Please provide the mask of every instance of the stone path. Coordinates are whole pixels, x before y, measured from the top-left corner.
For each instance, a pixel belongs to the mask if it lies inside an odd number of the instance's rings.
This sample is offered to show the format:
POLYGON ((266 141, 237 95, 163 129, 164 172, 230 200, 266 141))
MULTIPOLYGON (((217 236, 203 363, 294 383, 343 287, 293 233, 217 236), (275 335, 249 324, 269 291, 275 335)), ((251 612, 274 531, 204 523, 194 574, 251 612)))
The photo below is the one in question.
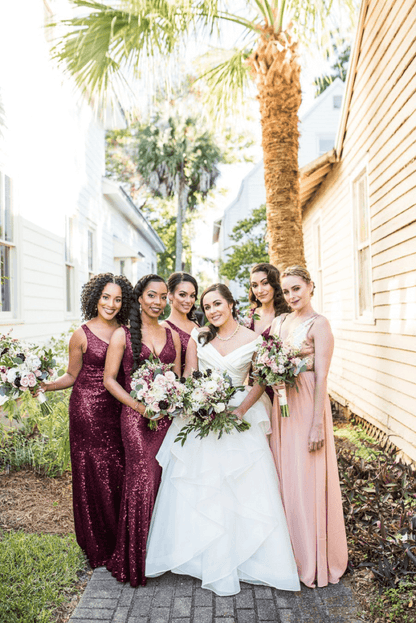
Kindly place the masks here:
POLYGON ((210 591, 200 588, 200 581, 188 577, 168 573, 158 578, 148 580, 147 586, 135 588, 118 583, 104 567, 95 570, 82 598, 71 618, 71 623, 96 623, 101 620, 110 623, 260 623, 270 621, 280 623, 360 623, 352 594, 345 581, 324 588, 312 590, 302 586, 301 592, 295 593, 242 583, 242 591, 234 597, 218 597, 210 591))

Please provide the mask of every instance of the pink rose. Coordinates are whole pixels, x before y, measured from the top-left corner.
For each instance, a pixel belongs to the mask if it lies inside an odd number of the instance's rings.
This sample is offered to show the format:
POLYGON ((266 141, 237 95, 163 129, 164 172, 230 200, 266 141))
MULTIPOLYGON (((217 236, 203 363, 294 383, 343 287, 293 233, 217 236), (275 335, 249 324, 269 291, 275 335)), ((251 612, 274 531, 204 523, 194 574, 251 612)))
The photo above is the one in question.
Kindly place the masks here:
POLYGON ((24 388, 28 387, 29 385, 29 378, 26 376, 25 376, 21 378, 20 382, 20 386, 24 388))
POLYGON ((167 371, 164 376, 165 376, 166 379, 171 382, 175 381, 175 374, 171 371, 167 371))
POLYGON ((35 373, 36 377, 40 377, 42 374, 42 372, 38 369, 34 371, 36 372, 35 373))
POLYGON ((54 372, 54 369, 50 369, 52 368, 48 369, 48 372, 50 376, 53 376, 54 372))
POLYGON ((37 383, 36 376, 32 373, 30 373, 27 378, 28 378, 29 383, 29 387, 34 387, 37 383))
POLYGON ((3 383, 7 381, 7 374, 3 373, 1 373, 1 379, 3 383))

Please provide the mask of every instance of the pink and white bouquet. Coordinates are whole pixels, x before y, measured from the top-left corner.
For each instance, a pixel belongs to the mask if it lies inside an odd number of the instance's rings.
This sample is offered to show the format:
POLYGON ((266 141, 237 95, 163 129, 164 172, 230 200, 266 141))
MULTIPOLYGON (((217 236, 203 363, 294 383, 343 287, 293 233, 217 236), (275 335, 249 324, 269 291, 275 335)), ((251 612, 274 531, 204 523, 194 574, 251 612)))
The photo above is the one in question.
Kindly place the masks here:
POLYGON ((174 441, 180 441, 183 446, 191 430, 200 438, 206 437, 211 432, 218 433, 218 440, 225 433, 230 433, 234 430, 241 432, 250 428, 250 424, 244 420, 240 420, 237 415, 233 414, 229 404, 234 395, 239 391, 245 390, 243 386, 234 386, 231 377, 225 372, 207 369, 205 372, 195 371, 184 382, 185 392, 183 398, 183 410, 182 417, 191 419, 182 429, 174 441))
POLYGON ((166 415, 172 418, 178 415, 183 405, 184 385, 180 383, 175 374, 172 370, 173 364, 162 363, 158 357, 151 355, 144 365, 140 367, 132 374, 131 389, 130 395, 135 399, 145 405, 145 416, 149 418, 149 427, 153 430, 157 430, 158 424, 155 419, 166 415))
POLYGON ((251 308, 246 312, 242 314, 239 309, 238 307, 237 310, 237 319, 239 323, 247 328, 251 328, 251 327, 253 320, 259 320, 260 318, 259 314, 255 312, 257 308, 251 308))
MULTIPOLYGON (((19 399, 24 391, 30 391, 34 396, 40 388, 41 382, 52 377, 55 373, 56 362, 52 351, 32 344, 26 344, 12 337, 9 333, 0 337, 0 406, 19 399)), ((43 392, 35 396, 40 403, 43 414, 49 414, 51 410, 43 392)))
MULTIPOLYGON (((300 357, 298 352, 283 344, 281 339, 273 335, 269 335, 263 339, 257 350, 253 373, 253 377, 261 384, 265 384, 271 386, 283 383, 296 388, 296 379, 299 374, 307 369, 306 360, 300 357)), ((286 388, 279 389, 279 402, 282 417, 289 417, 289 411, 287 401, 286 388)))

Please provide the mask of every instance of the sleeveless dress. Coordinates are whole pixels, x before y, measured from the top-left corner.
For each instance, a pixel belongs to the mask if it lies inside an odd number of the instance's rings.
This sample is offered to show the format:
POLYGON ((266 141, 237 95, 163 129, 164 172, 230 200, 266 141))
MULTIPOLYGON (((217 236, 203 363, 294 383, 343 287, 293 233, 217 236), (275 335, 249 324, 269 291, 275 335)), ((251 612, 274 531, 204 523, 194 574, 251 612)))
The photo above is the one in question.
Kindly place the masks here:
MULTIPOLYGON (((337 583, 345 571, 348 563, 348 553, 333 432, 332 416, 329 398, 326 398, 323 418, 325 441, 323 448, 313 452, 308 452, 308 437, 313 418, 315 382, 314 367, 314 344, 308 333, 318 314, 297 326, 284 342, 301 351, 302 356, 307 358, 307 370, 299 375, 297 383, 299 392, 294 388, 286 387, 290 417, 281 419, 277 397, 273 403, 271 446, 280 480, 282 497, 300 579, 307 587, 325 586, 329 583, 337 583)), ((279 334, 284 319, 285 315, 278 326, 279 334)))
MULTIPOLYGON (((145 585, 146 581, 144 573, 145 567, 146 543, 153 508, 161 478, 161 469, 155 458, 172 420, 165 417, 158 421, 158 430, 152 431, 148 426, 148 420, 129 407, 123 405, 121 413, 121 430, 126 460, 126 466, 117 542, 113 555, 107 565, 108 570, 121 582, 130 581, 131 586, 145 585)), ((122 368, 124 372, 124 389, 130 394, 131 374, 133 362, 130 331, 124 327, 126 334, 126 346, 122 362, 122 368)), ((166 329, 166 342, 159 356, 160 360, 165 363, 174 363, 176 355, 171 329, 166 329)), ((140 361, 145 361, 151 353, 150 349, 142 343, 140 361)))
MULTIPOLYGON (((263 395, 244 416, 252 425, 246 432, 226 434, 220 439, 212 432, 202 440, 191 433, 183 446, 174 440, 186 420, 174 419, 157 456, 157 460, 163 468, 162 482, 156 502, 149 535, 145 574, 149 577, 158 576, 168 571, 200 578, 203 586, 221 596, 237 594, 240 590, 240 581, 271 586, 281 589, 298 591, 300 587, 283 509, 279 493, 277 476, 266 433, 269 427, 270 401, 263 395)), ((194 329, 190 336, 197 342, 199 370, 214 369, 229 372, 235 385, 241 385, 250 369, 252 356, 260 341, 260 337, 223 357, 210 342, 204 347, 197 340, 198 332, 194 329)), ((234 395, 231 405, 237 407, 246 395, 247 389, 234 395)))
POLYGON ((178 333, 180 339, 181 345, 181 376, 184 372, 185 366, 186 351, 189 343, 190 335, 179 327, 167 319, 166 322, 172 329, 178 333))
POLYGON ((72 472, 74 522, 77 542, 86 554, 92 568, 106 564, 112 554, 115 547, 124 474, 124 450, 121 436, 120 421, 121 405, 105 388, 103 384, 104 367, 108 344, 96 336, 86 325, 81 325, 87 339, 87 350, 83 357, 82 367, 73 387, 69 405, 69 423, 72 472))

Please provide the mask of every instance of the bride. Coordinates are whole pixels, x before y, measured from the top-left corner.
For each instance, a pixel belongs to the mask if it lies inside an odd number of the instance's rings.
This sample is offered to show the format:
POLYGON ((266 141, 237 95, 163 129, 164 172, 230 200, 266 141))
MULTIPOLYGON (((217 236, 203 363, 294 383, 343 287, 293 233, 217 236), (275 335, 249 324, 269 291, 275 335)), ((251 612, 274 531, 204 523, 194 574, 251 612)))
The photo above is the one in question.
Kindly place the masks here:
MULTIPOLYGON (((155 505, 147 544, 146 577, 155 577, 168 571, 200 578, 203 586, 221 596, 238 594, 241 581, 271 586, 279 589, 297 591, 300 587, 277 482, 277 477, 268 441, 270 403, 260 386, 256 385, 234 395, 231 404, 235 413, 252 425, 248 431, 225 434, 220 440, 213 432, 201 440, 192 432, 183 446, 174 440, 186 420, 174 419, 156 458, 163 469, 162 481, 155 505)), ((189 375, 193 369, 205 370, 209 368, 228 372, 235 385, 242 385, 249 371, 253 355, 261 339, 252 331, 239 325, 235 319, 235 302, 228 288, 222 284, 216 284, 206 289, 201 297, 201 306, 210 324, 202 329, 193 329, 187 352, 185 375, 189 375)))

